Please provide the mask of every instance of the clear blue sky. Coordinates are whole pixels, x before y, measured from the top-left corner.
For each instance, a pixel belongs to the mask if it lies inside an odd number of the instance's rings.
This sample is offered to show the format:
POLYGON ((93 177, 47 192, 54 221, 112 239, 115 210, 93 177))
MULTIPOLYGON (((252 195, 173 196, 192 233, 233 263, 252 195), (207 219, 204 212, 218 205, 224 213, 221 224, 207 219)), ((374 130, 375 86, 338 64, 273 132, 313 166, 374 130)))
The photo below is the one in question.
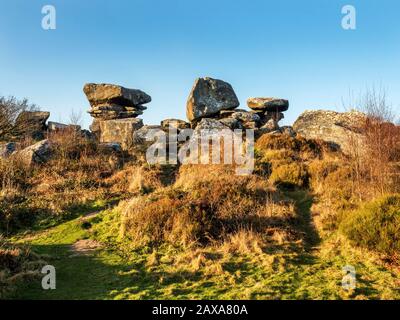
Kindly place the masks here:
POLYGON ((241 107, 245 107, 247 98, 253 96, 275 96, 290 99, 291 107, 287 113, 285 123, 292 123, 303 110, 316 108, 340 109, 350 90, 357 94, 368 86, 381 85, 387 89, 389 98, 395 108, 400 108, 400 0, 303 0, 282 0, 278 1, 260 0, 107 0, 0 0, 0 95, 14 95, 20 98, 27 97, 43 109, 51 111, 53 120, 67 122, 72 109, 83 111, 85 127, 92 121, 86 111, 90 107, 81 89, 86 82, 101 82, 114 83, 143 90, 152 96, 153 100, 143 116, 145 123, 155 124, 165 118, 176 117, 185 119, 185 106, 187 97, 196 76, 209 76, 225 80, 232 84, 241 102, 241 107), (357 10, 357 30, 347 32, 341 28, 341 7, 347 4, 353 4, 357 10), (55 5, 57 12, 57 30, 45 31, 41 28, 41 8, 47 4, 55 5))

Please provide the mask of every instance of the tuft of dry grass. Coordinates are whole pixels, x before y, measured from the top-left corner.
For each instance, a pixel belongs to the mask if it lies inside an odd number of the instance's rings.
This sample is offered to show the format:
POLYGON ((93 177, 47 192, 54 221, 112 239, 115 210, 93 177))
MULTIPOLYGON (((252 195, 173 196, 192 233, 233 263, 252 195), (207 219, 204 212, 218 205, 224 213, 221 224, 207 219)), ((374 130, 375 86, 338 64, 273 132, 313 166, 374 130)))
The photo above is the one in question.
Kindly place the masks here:
POLYGON ((230 253, 234 254, 235 253, 244 255, 249 254, 262 254, 263 252, 262 248, 264 245, 264 241, 259 233, 254 232, 251 230, 239 229, 236 233, 228 235, 226 240, 222 243, 221 250, 225 253, 230 253))
POLYGON ((46 264, 40 257, 33 253, 26 247, 11 245, 5 239, 0 236, 0 299, 5 298, 12 293, 18 283, 24 281, 28 281, 37 277, 38 277, 40 268, 46 264))

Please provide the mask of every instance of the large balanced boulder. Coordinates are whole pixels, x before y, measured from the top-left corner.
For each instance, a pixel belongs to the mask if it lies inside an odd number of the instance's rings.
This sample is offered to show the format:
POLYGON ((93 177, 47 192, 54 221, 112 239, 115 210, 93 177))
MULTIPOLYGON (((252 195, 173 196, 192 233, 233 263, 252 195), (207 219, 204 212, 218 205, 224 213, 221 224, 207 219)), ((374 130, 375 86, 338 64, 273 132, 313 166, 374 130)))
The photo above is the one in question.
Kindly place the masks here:
POLYGON ((118 85, 108 84, 98 84, 90 83, 85 85, 83 90, 92 106, 104 104, 115 104, 123 106, 136 106, 151 102, 151 97, 142 91, 137 89, 128 89, 118 85))
POLYGON ((100 130, 100 143, 119 143, 124 150, 130 149, 134 145, 133 136, 135 131, 143 127, 143 123, 142 119, 134 118, 129 118, 125 119, 104 120, 99 122, 100 130))
POLYGON ((89 114, 96 119, 106 120, 128 118, 134 118, 144 113, 142 112, 148 108, 142 105, 151 101, 151 97, 141 90, 135 89, 128 89, 118 85, 108 84, 97 84, 91 83, 85 85, 83 89, 90 103, 91 107, 89 114))
POLYGON ((333 144, 341 148, 342 151, 347 154, 352 154, 354 149, 363 150, 365 135, 363 134, 367 119, 367 116, 363 113, 356 111, 346 112, 342 113, 333 111, 319 110, 314 111, 305 111, 296 121, 293 126, 293 128, 297 134, 309 139, 319 139, 333 144))
POLYGON ((188 120, 191 122, 206 117, 218 114, 222 110, 228 110, 237 108, 240 103, 231 85, 223 81, 206 77, 204 78, 198 78, 195 83, 188 98, 186 112, 188 120))

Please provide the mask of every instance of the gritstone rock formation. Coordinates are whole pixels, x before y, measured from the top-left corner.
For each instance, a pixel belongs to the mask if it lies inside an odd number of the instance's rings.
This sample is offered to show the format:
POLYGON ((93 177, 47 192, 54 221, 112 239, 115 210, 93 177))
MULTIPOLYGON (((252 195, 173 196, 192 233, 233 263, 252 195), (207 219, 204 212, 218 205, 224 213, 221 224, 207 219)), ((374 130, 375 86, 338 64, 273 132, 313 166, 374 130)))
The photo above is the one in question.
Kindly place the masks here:
POLYGON ((367 117, 364 113, 356 111, 346 112, 342 113, 333 111, 319 110, 313 111, 305 111, 296 121, 293 126, 294 130, 299 134, 309 139, 320 139, 334 144, 340 147, 344 153, 351 154, 353 148, 357 147, 358 151, 362 149, 364 144, 364 138, 363 129, 365 125, 367 117))
POLYGON ((29 136, 36 140, 44 139, 45 131, 46 133, 47 127, 46 122, 50 116, 50 112, 34 111, 22 111, 18 116, 15 121, 15 131, 17 135, 29 136))
POLYGON ((203 78, 199 78, 196 80, 188 99, 186 113, 190 122, 209 116, 213 116, 222 110, 228 110, 237 108, 239 105, 238 99, 231 85, 223 81, 207 77, 203 78))
POLYGON ((100 142, 107 143, 120 143, 123 149, 129 149, 132 145, 133 141, 132 137, 134 132, 142 127, 143 123, 141 119, 136 119, 136 117, 142 114, 148 108, 142 105, 151 102, 151 97, 142 91, 135 89, 128 89, 121 86, 109 84, 95 84, 91 83, 85 85, 83 89, 91 106, 90 115, 95 118, 90 128, 93 133, 99 138, 100 142))
POLYGON ((249 98, 248 105, 251 111, 235 109, 240 105, 238 99, 230 83, 206 77, 204 78, 197 78, 187 101, 186 114, 194 129, 202 119, 212 118, 218 120, 224 127, 232 129, 253 129, 262 132, 271 132, 279 130, 278 122, 285 117, 282 112, 287 111, 289 107, 289 102, 283 99, 269 98, 249 98))

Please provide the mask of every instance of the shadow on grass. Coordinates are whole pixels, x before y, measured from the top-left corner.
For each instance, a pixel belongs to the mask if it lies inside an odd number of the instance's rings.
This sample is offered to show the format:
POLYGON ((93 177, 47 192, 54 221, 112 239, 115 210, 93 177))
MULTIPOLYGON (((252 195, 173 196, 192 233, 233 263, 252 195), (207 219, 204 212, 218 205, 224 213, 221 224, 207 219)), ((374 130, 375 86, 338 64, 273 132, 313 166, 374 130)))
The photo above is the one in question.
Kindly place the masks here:
POLYGON ((287 196, 294 201, 296 210, 299 220, 297 227, 298 231, 304 234, 305 245, 305 249, 308 251, 313 249, 313 247, 317 246, 321 243, 321 239, 314 225, 312 217, 311 208, 314 202, 314 198, 309 192, 301 190, 294 191, 286 192, 287 196))
POLYGON ((106 250, 90 255, 76 255, 71 250, 71 245, 32 245, 31 250, 43 256, 47 264, 53 265, 56 269, 56 290, 43 290, 41 284, 41 279, 34 280, 19 286, 12 299, 35 300, 75 300, 79 299, 90 300, 118 299, 118 295, 126 293, 137 295, 142 299, 154 299, 161 298, 158 290, 170 285, 174 285, 171 291, 171 299, 178 298, 174 295, 180 296, 190 292, 178 286, 188 281, 200 281, 202 277, 201 273, 195 272, 179 272, 169 273, 147 268, 146 261, 130 263, 114 252, 106 250))

